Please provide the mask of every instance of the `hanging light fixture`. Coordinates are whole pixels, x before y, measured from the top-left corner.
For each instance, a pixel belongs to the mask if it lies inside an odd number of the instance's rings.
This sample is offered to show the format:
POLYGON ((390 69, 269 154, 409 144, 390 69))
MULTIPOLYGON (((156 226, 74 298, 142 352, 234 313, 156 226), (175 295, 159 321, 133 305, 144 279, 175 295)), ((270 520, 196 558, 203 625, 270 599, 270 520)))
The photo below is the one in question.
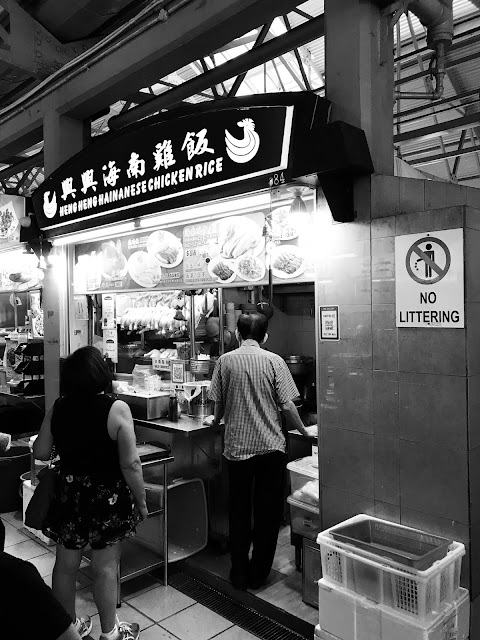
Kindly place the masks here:
POLYGON ((293 193, 294 198, 290 206, 290 213, 298 214, 299 213, 307 213, 307 206, 302 197, 309 189, 308 187, 295 185, 291 187, 287 187, 289 191, 293 193))
POLYGON ((38 263, 38 268, 42 270, 48 269, 47 268, 47 264, 45 258, 43 254, 43 243, 41 238, 40 240, 40 255, 38 263))

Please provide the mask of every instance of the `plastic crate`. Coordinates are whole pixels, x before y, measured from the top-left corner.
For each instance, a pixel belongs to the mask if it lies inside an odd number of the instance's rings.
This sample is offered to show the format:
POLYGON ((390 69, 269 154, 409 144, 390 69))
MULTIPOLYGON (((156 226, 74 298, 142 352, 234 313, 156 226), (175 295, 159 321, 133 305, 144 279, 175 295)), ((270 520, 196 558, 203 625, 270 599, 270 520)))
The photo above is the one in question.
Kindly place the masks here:
MULTIPOLYGON (((466 553, 464 545, 457 542, 452 543, 446 556, 442 559, 437 561, 428 569, 422 571, 410 568, 398 563, 394 566, 394 562, 364 551, 360 552, 354 547, 335 540, 330 536, 331 529, 319 533, 316 541, 320 546, 322 561, 322 572, 324 580, 333 585, 339 586, 421 621, 431 620, 445 604, 451 603, 458 597, 462 556, 466 553)), ((345 522, 358 522, 359 515, 345 522)))
POLYGON ((296 501, 292 496, 288 496, 287 501, 290 506, 290 515, 291 531, 309 539, 315 540, 317 535, 321 528, 319 508, 317 507, 296 501))
POLYGON ((346 525, 334 527, 330 531, 331 536, 338 541, 353 545, 357 548, 414 568, 424 570, 431 566, 435 561, 445 557, 452 540, 407 527, 394 523, 386 523, 372 517, 366 517, 365 519, 346 525))
POLYGON ((319 481, 318 456, 309 456, 289 462, 287 465, 290 475, 291 488, 292 498, 300 502, 309 504, 318 507, 319 501, 319 481))
POLYGON ((319 588, 319 624, 315 630, 315 637, 326 640, 467 640, 469 635, 470 604, 468 591, 460 588, 458 598, 451 604, 447 604, 429 621, 424 623, 407 617, 381 605, 377 605, 365 598, 338 587, 333 587, 321 579, 318 584, 319 588))

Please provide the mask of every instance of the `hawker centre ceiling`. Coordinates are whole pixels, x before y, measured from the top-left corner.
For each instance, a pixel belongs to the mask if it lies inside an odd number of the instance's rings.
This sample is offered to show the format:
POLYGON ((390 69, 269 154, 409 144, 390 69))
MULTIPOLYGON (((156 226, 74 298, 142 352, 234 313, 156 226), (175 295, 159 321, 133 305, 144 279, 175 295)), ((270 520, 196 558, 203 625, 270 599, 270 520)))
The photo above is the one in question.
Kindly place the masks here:
MULTIPOLYGON (((161 95, 158 109, 168 109, 181 104, 213 101, 228 97, 287 91, 310 91, 325 95, 324 0, 152 0, 0 0, 0 191, 29 196, 44 179, 42 114, 55 92, 65 112, 91 122, 91 136, 100 136, 109 130, 109 120, 161 95)), ((445 57, 446 72, 443 95, 438 99, 391 99, 397 174, 416 175, 480 187, 480 0, 453 0, 454 37, 445 57)), ((429 88, 429 65, 432 54, 426 43, 426 30, 413 13, 403 14, 394 27, 395 91, 424 94, 429 88)))

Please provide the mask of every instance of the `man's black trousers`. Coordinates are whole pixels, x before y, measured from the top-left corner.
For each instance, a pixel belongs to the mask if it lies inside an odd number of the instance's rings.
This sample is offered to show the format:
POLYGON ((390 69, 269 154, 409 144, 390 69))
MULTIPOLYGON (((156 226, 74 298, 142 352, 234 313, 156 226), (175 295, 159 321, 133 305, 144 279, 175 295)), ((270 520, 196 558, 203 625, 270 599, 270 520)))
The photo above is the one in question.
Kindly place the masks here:
POLYGON ((283 515, 284 487, 286 468, 286 454, 279 451, 275 451, 239 461, 227 461, 229 474, 229 537, 232 566, 231 580, 241 587, 249 583, 261 583, 265 581, 271 569, 275 553, 279 529, 283 515), (249 562, 249 552, 251 544, 253 544, 251 560, 249 562))

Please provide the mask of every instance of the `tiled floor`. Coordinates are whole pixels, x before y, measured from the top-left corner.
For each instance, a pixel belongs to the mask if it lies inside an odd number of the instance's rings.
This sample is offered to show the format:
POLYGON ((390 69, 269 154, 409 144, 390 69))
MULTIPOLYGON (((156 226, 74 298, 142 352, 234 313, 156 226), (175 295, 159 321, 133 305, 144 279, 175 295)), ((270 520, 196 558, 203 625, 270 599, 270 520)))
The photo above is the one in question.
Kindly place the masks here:
MULTIPOLYGON (((253 640, 255 636, 182 593, 170 585, 166 587, 151 575, 145 575, 125 583, 122 587, 122 606, 119 612, 120 619, 139 623, 142 630, 141 640, 240 640, 253 640)), ((295 570, 293 549, 290 545, 289 532, 287 527, 280 535, 272 574, 268 584, 255 593, 258 597, 314 624, 318 614, 316 610, 303 603, 301 597, 301 573, 295 570)), ((33 563, 37 568, 47 584, 51 585, 51 576, 55 560, 55 547, 46 545, 24 528, 20 512, 1 514, 6 530, 5 551, 33 563)), ((97 639, 100 633, 99 617, 93 600, 88 565, 82 562, 77 582, 77 615, 92 615, 93 629, 90 638, 97 639)), ((227 579, 229 567, 228 554, 218 556, 206 550, 192 558, 196 565, 227 579)))

